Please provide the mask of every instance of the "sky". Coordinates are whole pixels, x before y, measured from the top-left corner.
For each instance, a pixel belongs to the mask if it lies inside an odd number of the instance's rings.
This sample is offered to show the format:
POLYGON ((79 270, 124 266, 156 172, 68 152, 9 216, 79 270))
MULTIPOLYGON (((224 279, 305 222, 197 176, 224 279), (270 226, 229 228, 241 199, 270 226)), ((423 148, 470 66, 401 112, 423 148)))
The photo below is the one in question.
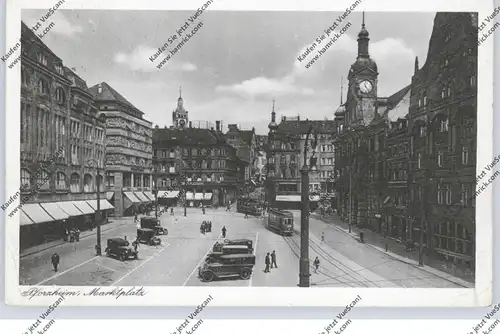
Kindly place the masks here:
MULTIPOLYGON (((189 112, 190 120, 222 120, 224 124, 238 124, 243 129, 255 128, 257 134, 267 134, 274 98, 277 118, 300 115, 301 119, 332 119, 340 101, 341 76, 344 78, 344 100, 346 93, 346 78, 351 64, 357 59, 357 36, 361 26, 362 12, 353 12, 346 18, 352 25, 309 69, 304 68, 307 61, 299 62, 297 58, 338 18, 340 12, 268 12, 206 11, 193 23, 189 23, 192 29, 200 20, 204 24, 161 69, 156 68, 169 51, 164 52, 153 63, 148 59, 193 15, 193 11, 60 10, 48 19, 56 24, 41 40, 70 68, 74 68, 90 87, 103 81, 109 84, 140 110, 145 113, 143 117, 161 127, 172 125, 172 112, 175 108, 181 87, 185 107, 189 112)), ((366 27, 370 34, 370 55, 378 64, 378 96, 383 97, 389 96, 411 83, 416 55, 421 66, 425 63, 435 13, 367 12, 365 16, 366 27)), ((23 10, 21 19, 29 26, 33 25, 47 10, 23 10)))

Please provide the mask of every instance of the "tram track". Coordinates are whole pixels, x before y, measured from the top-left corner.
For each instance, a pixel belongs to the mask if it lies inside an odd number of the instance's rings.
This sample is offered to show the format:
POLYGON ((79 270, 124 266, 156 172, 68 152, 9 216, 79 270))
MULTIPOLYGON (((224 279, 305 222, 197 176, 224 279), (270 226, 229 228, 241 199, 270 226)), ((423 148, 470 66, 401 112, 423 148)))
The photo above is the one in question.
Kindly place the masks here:
MULTIPOLYGON (((335 273, 329 272, 328 270, 322 269, 318 270, 318 272, 341 284, 346 285, 350 287, 359 287, 360 284, 363 285, 362 282, 358 282, 355 278, 354 282, 347 280, 340 280, 339 277, 344 277, 348 274, 339 267, 332 263, 326 259, 320 254, 317 252, 319 256, 323 257, 324 260, 332 265, 344 273, 344 275, 339 275, 335 273)), ((293 236, 288 237, 284 236, 283 237, 285 241, 292 251, 296 257, 300 259, 300 247, 298 243, 294 240, 293 236)), ((309 269, 315 269, 311 264, 309 269)))

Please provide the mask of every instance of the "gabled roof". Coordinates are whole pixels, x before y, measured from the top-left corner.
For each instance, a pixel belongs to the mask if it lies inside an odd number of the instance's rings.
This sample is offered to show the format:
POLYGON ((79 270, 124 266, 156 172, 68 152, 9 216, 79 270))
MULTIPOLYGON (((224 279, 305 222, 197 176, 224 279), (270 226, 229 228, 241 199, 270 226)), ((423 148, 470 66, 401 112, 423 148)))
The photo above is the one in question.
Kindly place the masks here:
POLYGON ((277 131, 283 133, 294 135, 299 135, 307 133, 311 125, 319 133, 333 133, 336 129, 335 121, 331 120, 305 120, 301 121, 295 120, 283 120, 279 125, 277 131))
POLYGON ((152 138, 153 144, 158 143, 167 143, 183 145, 194 145, 199 144, 208 146, 213 145, 227 144, 224 135, 208 129, 190 128, 185 129, 154 129, 153 131, 152 138))
POLYGON ((385 112, 385 117, 390 121, 396 121, 397 119, 401 119, 407 117, 409 113, 410 101, 409 102, 411 91, 411 85, 408 85, 399 91, 389 97, 387 103, 388 106, 385 112))
POLYGON ((68 68, 69 67, 64 66, 64 75, 68 78, 73 82, 73 86, 77 87, 83 90, 92 95, 93 95, 86 83, 82 78, 78 76, 75 72, 68 68), (70 79, 73 77, 74 81, 70 79))
POLYGON ((254 131, 250 130, 243 130, 245 131, 240 131, 240 138, 244 141, 249 145, 251 145, 254 133, 254 131))
POLYGON ((111 101, 115 101, 120 102, 131 108, 135 109, 137 111, 141 112, 141 114, 145 114, 142 112, 127 100, 120 94, 108 84, 106 82, 102 82, 102 83, 94 85, 90 90, 96 100, 111 101), (99 85, 103 88, 100 94, 98 89, 99 85))

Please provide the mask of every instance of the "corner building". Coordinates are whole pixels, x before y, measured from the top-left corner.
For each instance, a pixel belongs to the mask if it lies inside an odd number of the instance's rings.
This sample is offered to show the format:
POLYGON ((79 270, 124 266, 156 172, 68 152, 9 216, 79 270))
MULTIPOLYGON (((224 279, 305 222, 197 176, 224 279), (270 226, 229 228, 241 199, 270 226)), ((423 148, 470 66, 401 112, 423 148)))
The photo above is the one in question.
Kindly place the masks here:
POLYGON ((431 254, 471 268, 475 267, 475 201, 474 197, 476 176, 477 119, 477 13, 438 13, 435 18, 426 61, 421 69, 415 62, 415 72, 412 78, 411 104, 409 118, 409 129, 411 158, 410 171, 410 196, 409 216, 413 217, 420 224, 414 239, 422 241, 431 254), (423 236, 418 235, 423 229, 423 236))
POLYGON ((107 137, 106 144, 106 177, 105 182, 107 191, 106 196, 109 201, 114 204, 117 216, 132 215, 143 210, 155 200, 151 191, 152 181, 152 123, 143 118, 143 112, 139 110, 108 84, 105 81, 90 88, 95 100, 98 110, 106 116, 107 137))
MULTIPOLYGON (((20 214, 20 250, 37 245, 63 238, 65 231, 74 228, 85 230, 94 226, 97 203, 97 191, 95 162, 104 167, 105 147, 105 116, 96 108, 94 99, 84 80, 73 71, 63 65, 63 61, 55 54, 22 22, 21 27, 22 40, 20 114, 20 208, 16 209, 13 203, 5 211, 20 214)), ((106 211, 114 208, 105 199, 103 183, 101 182, 100 192, 101 196, 100 209, 106 211)))

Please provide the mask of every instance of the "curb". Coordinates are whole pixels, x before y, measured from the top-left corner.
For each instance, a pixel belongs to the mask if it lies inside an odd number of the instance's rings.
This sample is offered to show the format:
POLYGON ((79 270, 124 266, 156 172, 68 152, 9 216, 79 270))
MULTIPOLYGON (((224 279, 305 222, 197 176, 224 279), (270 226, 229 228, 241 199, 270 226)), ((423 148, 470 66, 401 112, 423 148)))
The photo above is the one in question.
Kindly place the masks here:
MULTIPOLYGON (((365 244, 373 249, 388 255, 397 260, 405 263, 422 270, 447 280, 464 287, 469 288, 475 288, 475 284, 464 280, 447 273, 431 267, 420 267, 416 261, 406 258, 391 252, 387 252, 383 249, 377 246, 365 242, 365 244)), ((351 233, 333 223, 326 221, 322 218, 318 217, 323 221, 331 225, 338 230, 350 236, 354 239, 360 235, 357 232, 351 233)))
MULTIPOLYGON (((60 241, 62 242, 49 246, 48 246, 26 254, 20 255, 20 259, 25 257, 39 253, 46 250, 60 246, 69 242, 65 241, 60 241)), ((126 224, 127 223, 123 223, 116 226, 108 228, 109 229, 101 229, 101 233, 112 229, 117 228, 126 224)), ((84 236, 81 236, 80 239, 83 239, 97 234, 97 232, 90 233, 84 236)))

